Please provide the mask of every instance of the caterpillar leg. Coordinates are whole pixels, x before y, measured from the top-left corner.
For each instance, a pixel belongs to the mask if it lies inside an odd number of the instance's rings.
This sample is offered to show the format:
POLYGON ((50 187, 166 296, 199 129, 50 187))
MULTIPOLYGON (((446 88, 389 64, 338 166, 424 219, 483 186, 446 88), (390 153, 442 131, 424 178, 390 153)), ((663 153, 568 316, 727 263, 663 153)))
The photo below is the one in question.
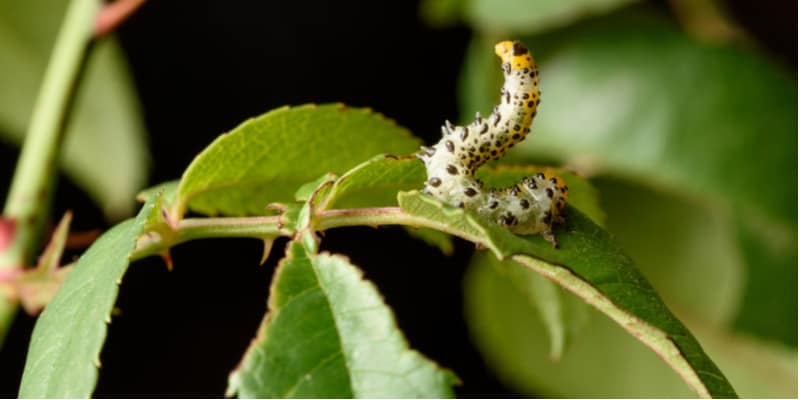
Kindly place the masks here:
POLYGON ((552 248, 558 249, 559 245, 556 238, 551 229, 551 227, 547 227, 547 229, 542 232, 542 235, 544 239, 550 243, 554 247, 552 248))

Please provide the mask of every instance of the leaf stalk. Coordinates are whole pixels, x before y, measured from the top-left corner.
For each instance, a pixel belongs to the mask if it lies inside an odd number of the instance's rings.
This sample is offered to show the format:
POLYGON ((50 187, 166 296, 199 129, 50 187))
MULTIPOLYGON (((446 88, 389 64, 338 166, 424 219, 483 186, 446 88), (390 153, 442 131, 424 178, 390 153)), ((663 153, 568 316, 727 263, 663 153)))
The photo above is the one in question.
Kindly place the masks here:
MULTIPOLYGON (((178 244, 197 239, 210 238, 247 238, 270 239, 282 236, 293 237, 294 232, 283 227, 279 216, 261 217, 186 218, 180 221, 170 237, 152 232, 144 235, 139 241, 136 249, 131 256, 131 261, 160 254, 178 244)), ((377 207, 375 208, 338 209, 320 211, 315 214, 312 226, 314 230, 319 231, 342 227, 357 226, 406 225, 413 227, 426 227, 463 237, 464 233, 433 221, 408 214, 398 207, 377 207)), ((468 240, 478 241, 479 238, 464 237, 468 240)))

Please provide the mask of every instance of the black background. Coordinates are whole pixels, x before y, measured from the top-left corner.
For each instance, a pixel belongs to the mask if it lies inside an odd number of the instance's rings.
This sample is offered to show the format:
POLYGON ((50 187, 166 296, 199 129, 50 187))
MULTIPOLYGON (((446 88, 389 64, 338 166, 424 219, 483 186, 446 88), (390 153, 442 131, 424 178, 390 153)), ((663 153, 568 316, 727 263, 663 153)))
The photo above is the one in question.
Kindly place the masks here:
MULTIPOLYGON (((443 119, 457 120, 456 84, 470 32, 464 27, 432 29, 419 20, 416 1, 181 1, 151 0, 118 31, 121 43, 128 56, 143 108, 152 151, 151 184, 178 178, 193 157, 217 136, 249 117, 286 104, 343 102, 353 106, 369 106, 406 126, 428 143, 435 142, 443 119)), ((265 266, 258 266, 262 246, 256 240, 201 240, 176 247, 172 253, 176 270, 168 272, 159 258, 133 263, 124 280, 117 305, 121 313, 114 318, 103 354, 96 397, 162 396, 221 397, 230 370, 235 366, 265 313, 269 280, 286 242, 278 240, 265 266)), ((517 395, 498 381, 484 364, 470 340, 462 315, 461 279, 473 247, 458 240, 454 257, 446 257, 395 228, 352 228, 326 232, 322 248, 349 256, 381 290, 413 348, 456 372, 463 381, 457 395, 512 397, 517 395)), ((751 2, 745 0, 729 2, 736 17, 774 57, 790 70, 797 67, 797 2, 788 1, 751 2)), ((0 395, 15 396, 34 319, 20 313, 0 354, 0 395)), ((61 177, 55 206, 56 216, 70 208, 75 211, 74 229, 81 230, 108 227, 97 208, 67 178, 61 177)), ((0 190, 5 194, 18 150, 0 146, 0 190)), ((668 15, 670 9, 656 0, 652 5, 668 15)))

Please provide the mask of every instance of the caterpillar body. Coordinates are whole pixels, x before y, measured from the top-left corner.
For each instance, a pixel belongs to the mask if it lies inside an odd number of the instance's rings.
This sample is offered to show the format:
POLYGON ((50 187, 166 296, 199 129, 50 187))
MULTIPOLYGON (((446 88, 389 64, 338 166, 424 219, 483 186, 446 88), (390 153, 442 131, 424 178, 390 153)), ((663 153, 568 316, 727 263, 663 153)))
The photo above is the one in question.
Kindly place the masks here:
POLYGON ((568 194, 568 188, 561 178, 553 174, 541 172, 525 178, 508 188, 498 189, 485 188, 482 182, 474 177, 475 171, 488 161, 501 158, 507 150, 524 139, 530 131, 530 126, 540 102, 539 80, 537 68, 529 51, 521 42, 504 41, 495 45, 495 52, 501 59, 505 81, 500 93, 500 102, 488 118, 482 118, 479 112, 474 121, 466 126, 454 126, 447 120, 442 128, 442 139, 432 147, 424 147, 416 156, 425 163, 428 178, 423 191, 446 203, 471 210, 519 234, 540 234, 557 248, 557 243, 552 232, 553 223, 563 223, 563 210, 568 194))

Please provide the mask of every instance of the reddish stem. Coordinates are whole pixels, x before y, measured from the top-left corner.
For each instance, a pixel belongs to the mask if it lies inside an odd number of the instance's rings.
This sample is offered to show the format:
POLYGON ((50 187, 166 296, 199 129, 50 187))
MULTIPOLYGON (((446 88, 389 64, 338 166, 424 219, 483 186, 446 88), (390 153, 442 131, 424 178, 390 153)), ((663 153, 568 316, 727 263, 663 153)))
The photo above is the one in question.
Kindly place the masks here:
POLYGON ((145 0, 117 0, 104 5, 98 14, 95 20, 95 29, 94 33, 97 37, 105 35, 113 31, 125 20, 145 2, 145 0))

